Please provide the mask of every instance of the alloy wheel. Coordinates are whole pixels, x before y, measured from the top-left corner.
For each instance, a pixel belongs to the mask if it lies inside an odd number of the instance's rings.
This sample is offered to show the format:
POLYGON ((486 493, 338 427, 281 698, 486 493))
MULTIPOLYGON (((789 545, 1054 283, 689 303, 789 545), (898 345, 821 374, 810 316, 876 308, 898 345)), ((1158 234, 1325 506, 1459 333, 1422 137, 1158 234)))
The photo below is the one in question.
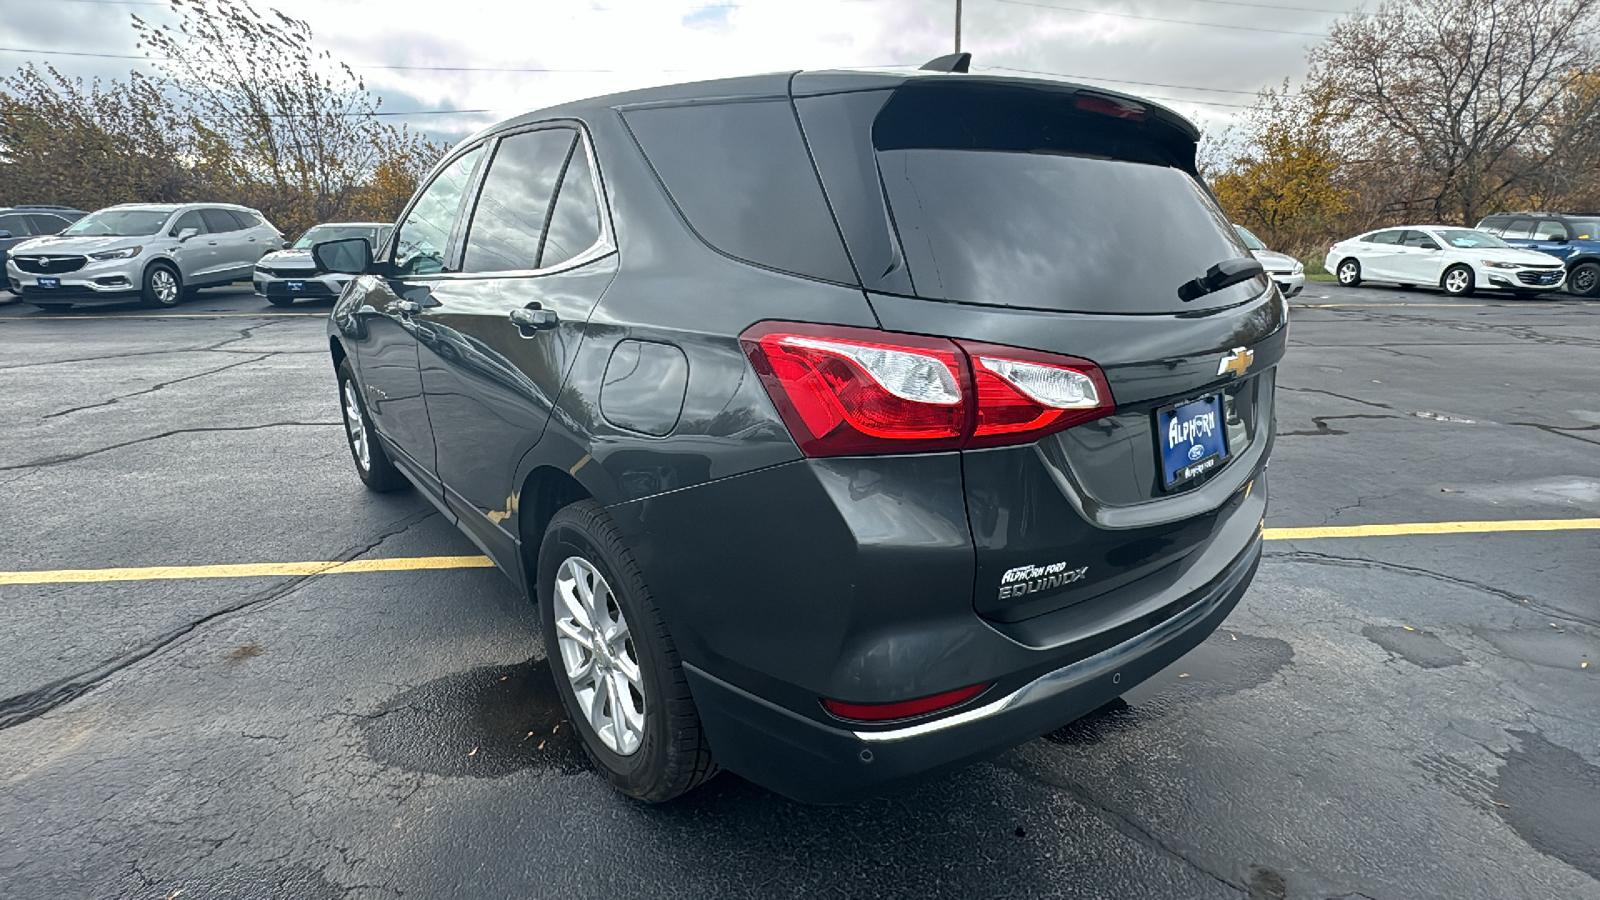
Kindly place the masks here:
POLYGON ((641 671, 636 650, 624 615, 606 579, 593 564, 578 556, 568 557, 559 567, 555 579, 555 593, 559 604, 554 613, 562 664, 582 714, 607 748, 622 757, 637 752, 643 741, 646 710, 641 671))
POLYGON ((1574 273, 1572 277, 1571 288, 1574 293, 1588 295, 1596 286, 1597 278, 1600 278, 1600 270, 1592 266, 1580 266, 1574 273))
POLYGON ((362 471, 370 470, 371 462, 367 433, 359 402, 359 397, 353 381, 347 379, 343 385, 342 404, 349 441, 362 471))
POLYGON ((1353 283, 1357 275, 1358 269, 1356 263, 1349 261, 1341 265, 1338 269, 1338 278, 1341 283, 1347 285, 1353 283))
POLYGON ((1470 275, 1466 270, 1458 268, 1446 273, 1444 287, 1447 292, 1453 294, 1460 294, 1465 292, 1470 284, 1470 275))
POLYGON ((166 268, 158 268, 151 274, 151 283, 153 291, 158 301, 163 305, 174 305, 178 301, 179 287, 176 277, 166 268))

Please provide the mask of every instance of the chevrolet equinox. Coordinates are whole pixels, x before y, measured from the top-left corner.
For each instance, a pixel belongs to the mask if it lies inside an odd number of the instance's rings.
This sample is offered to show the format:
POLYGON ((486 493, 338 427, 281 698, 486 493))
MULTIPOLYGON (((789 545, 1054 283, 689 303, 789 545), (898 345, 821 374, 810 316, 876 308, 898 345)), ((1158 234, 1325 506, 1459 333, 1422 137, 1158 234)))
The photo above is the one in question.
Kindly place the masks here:
POLYGON ((578 102, 514 118, 462 142, 431 172, 381 247, 358 238, 316 245, 319 265, 355 275, 331 312, 329 335, 348 440, 360 478, 379 492, 413 484, 537 602, 557 689, 596 769, 623 793, 652 802, 679 796, 725 768, 797 800, 841 802, 971 762, 1057 728, 1117 697, 1194 647, 1231 612, 1258 567, 1273 423, 1274 370, 1285 349, 1287 304, 1196 175, 1196 128, 1166 108, 1096 87, 950 71, 907 74, 824 71, 764 75, 649 89, 578 102))

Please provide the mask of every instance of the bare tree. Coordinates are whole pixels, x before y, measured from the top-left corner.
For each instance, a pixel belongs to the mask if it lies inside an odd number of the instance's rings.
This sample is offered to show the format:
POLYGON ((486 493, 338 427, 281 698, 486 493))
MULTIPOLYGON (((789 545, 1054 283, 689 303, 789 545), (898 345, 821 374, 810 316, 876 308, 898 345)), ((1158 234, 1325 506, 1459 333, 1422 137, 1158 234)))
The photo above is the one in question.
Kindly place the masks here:
POLYGON ((1328 40, 1311 51, 1311 87, 1333 100, 1343 142, 1342 155, 1361 171, 1369 192, 1383 195, 1377 217, 1424 217, 1469 225, 1512 199, 1534 194, 1561 155, 1574 152, 1574 141, 1592 132, 1600 109, 1600 92, 1582 89, 1586 78, 1600 68, 1595 42, 1596 0, 1386 0, 1375 15, 1353 17, 1335 25, 1328 40))

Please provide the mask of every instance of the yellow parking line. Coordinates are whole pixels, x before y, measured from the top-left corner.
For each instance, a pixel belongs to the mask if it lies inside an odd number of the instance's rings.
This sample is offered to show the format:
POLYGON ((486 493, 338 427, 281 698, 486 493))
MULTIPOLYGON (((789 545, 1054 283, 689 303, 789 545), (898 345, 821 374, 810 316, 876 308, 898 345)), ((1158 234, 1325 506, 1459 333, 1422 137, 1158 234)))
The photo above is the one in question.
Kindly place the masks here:
MULTIPOLYGON (((362 559, 343 562, 325 561, 59 570, 0 572, 0 585, 43 584, 262 577, 289 577, 405 571, 493 567, 492 561, 484 556, 435 556, 362 559)), ((1579 530, 1600 530, 1600 518, 1579 519, 1472 521, 1263 529, 1265 540, 1290 540, 1421 535, 1579 530)))
POLYGON ((1288 528, 1264 528, 1264 537, 1268 540, 1281 540, 1419 535, 1576 530, 1600 530, 1600 518, 1579 519, 1472 521, 1346 526, 1288 528))
POLYGON ((438 556, 367 559, 342 562, 323 561, 125 568, 0 572, 0 585, 226 578, 261 577, 285 577, 435 569, 478 568, 492 567, 493 563, 485 556, 438 556))

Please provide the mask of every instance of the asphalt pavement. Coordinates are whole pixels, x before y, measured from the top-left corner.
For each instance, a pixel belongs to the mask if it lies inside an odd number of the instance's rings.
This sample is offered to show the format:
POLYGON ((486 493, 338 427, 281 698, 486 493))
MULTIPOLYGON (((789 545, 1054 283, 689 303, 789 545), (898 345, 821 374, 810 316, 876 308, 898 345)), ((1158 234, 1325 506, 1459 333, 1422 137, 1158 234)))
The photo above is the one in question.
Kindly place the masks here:
POLYGON ((796 805, 726 773, 681 801, 650 808, 617 796, 591 773, 560 712, 532 609, 498 570, 450 565, 310 574, 338 562, 477 555, 417 494, 370 495, 355 477, 342 435, 320 304, 278 310, 244 290, 210 291, 170 312, 121 309, 45 314, 17 303, 0 307, 0 840, 0 897, 212 898, 890 896, 1246 898, 1600 898, 1600 529, 1560 527, 1600 513, 1600 304, 1557 295, 1534 301, 1313 284, 1293 304, 1291 350, 1280 372, 1267 553, 1255 583, 1225 626, 1193 653, 1109 707, 1005 754, 902 794, 834 808, 796 805), (105 569, 263 564, 223 578, 185 567, 162 579, 105 569))

